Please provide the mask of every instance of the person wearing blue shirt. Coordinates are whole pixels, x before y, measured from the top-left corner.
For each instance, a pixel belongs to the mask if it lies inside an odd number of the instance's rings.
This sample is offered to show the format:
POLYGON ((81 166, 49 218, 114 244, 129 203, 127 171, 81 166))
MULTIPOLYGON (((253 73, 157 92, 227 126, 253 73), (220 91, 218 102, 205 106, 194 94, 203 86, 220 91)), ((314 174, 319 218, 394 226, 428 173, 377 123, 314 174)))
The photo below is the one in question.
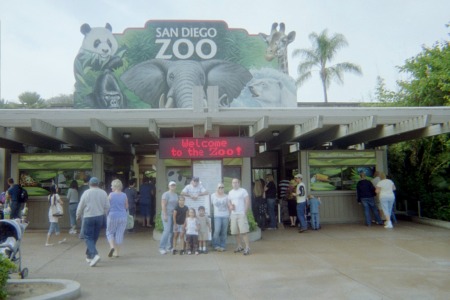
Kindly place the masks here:
POLYGON ((376 194, 375 192, 375 188, 372 183, 372 182, 366 179, 366 175, 364 172, 360 172, 361 180, 357 184, 357 199, 358 203, 362 203, 364 208, 365 220, 367 226, 371 226, 371 216, 370 212, 371 210, 375 218, 377 224, 383 224, 382 220, 381 220, 378 209, 376 205, 375 198, 376 194))

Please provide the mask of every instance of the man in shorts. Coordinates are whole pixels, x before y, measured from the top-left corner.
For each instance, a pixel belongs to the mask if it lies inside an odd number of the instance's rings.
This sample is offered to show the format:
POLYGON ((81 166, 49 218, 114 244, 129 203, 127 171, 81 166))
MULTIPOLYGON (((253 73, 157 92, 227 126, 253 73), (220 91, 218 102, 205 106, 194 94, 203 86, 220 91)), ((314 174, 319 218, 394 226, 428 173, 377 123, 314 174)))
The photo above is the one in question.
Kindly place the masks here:
POLYGON ((240 180, 235 177, 232 181, 232 185, 233 189, 228 193, 229 204, 229 208, 231 212, 230 219, 230 224, 231 234, 235 235, 237 247, 234 252, 236 253, 241 252, 245 255, 249 255, 250 253, 248 231, 249 233, 249 225, 247 217, 247 212, 250 207, 250 199, 248 193, 245 189, 240 187, 240 180), (242 241, 245 245, 245 248, 242 247, 242 241))

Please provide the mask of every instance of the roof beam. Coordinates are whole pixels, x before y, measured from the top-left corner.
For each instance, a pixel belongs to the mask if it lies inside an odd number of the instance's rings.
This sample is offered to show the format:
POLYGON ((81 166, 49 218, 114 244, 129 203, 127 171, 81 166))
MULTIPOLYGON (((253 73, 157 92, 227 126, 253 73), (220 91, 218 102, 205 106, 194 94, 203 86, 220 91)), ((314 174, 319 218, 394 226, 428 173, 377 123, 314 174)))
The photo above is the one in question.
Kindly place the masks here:
POLYGON ((360 119, 347 125, 348 127, 346 136, 352 135, 358 133, 371 129, 375 128, 377 126, 376 117, 377 116, 369 116, 360 119))
POLYGON ((446 122, 446 123, 431 125, 424 128, 420 128, 416 130, 409 131, 402 134, 386 136, 386 137, 374 140, 370 142, 366 143, 366 148, 370 148, 392 144, 405 141, 428 137, 443 134, 450 133, 450 122, 446 122))
POLYGON ((213 129, 212 119, 211 117, 207 117, 205 120, 204 127, 204 134, 205 136, 209 136, 211 133, 213 129))
POLYGON ((31 119, 31 130, 40 134, 51 138, 56 139, 64 143, 82 147, 88 149, 92 149, 92 146, 88 145, 84 140, 75 134, 65 128, 59 127, 54 126, 42 120, 38 119, 31 119))
POLYGON ((316 135, 312 137, 305 140, 301 140, 300 143, 300 147, 302 150, 309 149, 319 146, 323 145, 324 143, 333 141, 334 140, 339 137, 343 136, 347 131, 346 125, 337 125, 339 126, 334 126, 326 131, 318 135, 316 135))
MULTIPOLYGON (((409 132, 425 128, 430 125, 430 115, 423 115, 421 116, 414 117, 404 121, 391 125, 378 126, 373 130, 364 135, 359 137, 359 140, 352 144, 355 144, 363 142, 367 145, 374 145, 373 141, 386 139, 390 137, 395 137, 388 140, 400 140, 400 136, 409 132)), ((380 144, 378 141, 376 145, 380 144)), ((384 142, 381 142, 384 146, 384 142)))
POLYGON ((104 123, 97 119, 92 118, 91 120, 90 118, 91 131, 106 140, 113 144, 118 145, 124 144, 123 143, 122 138, 113 128, 107 127, 104 123))
POLYGON ((311 133, 318 129, 319 129, 323 127, 323 116, 319 115, 314 117, 299 125, 295 125, 294 128, 294 138, 297 138, 311 133))
POLYGON ((48 149, 55 149, 59 150, 60 143, 55 141, 51 139, 41 138, 43 137, 38 136, 19 128, 4 127, 0 127, 0 138, 1 138, 22 144, 34 146, 39 148, 48 149))
POLYGON ((269 117, 267 116, 263 116, 263 117, 259 119, 256 123, 250 126, 249 127, 249 136, 251 137, 256 135, 256 134, 265 130, 269 127, 269 117))
POLYGON ((295 125, 291 127, 283 132, 277 137, 273 139, 267 143, 267 148, 272 149, 276 148, 287 142, 291 142, 297 140, 303 136, 311 134, 323 128, 323 116, 318 115, 309 119, 303 123, 299 125, 295 125))
POLYGON ((157 124, 155 120, 154 119, 150 119, 149 122, 149 126, 148 128, 149 132, 153 139, 158 140, 160 136, 160 132, 157 124))
POLYGON ((367 116, 345 125, 340 125, 341 129, 339 133, 330 141, 340 149, 363 142, 367 137, 367 135, 370 135, 377 126, 376 116, 367 116))

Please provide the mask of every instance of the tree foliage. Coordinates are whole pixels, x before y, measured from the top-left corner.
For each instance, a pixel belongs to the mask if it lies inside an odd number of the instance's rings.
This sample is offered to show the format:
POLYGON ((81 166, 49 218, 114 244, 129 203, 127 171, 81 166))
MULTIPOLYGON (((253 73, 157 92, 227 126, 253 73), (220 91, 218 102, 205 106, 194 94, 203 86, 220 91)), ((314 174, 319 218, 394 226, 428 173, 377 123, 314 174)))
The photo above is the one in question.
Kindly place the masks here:
MULTIPOLYGON (((450 134, 440 134, 442 135, 389 145, 388 152, 390 173, 397 185, 397 201, 408 203, 408 207, 413 210, 417 207, 417 201, 421 202, 422 216, 450 221, 450 134)), ((450 50, 448 41, 429 48, 424 47, 421 53, 414 57, 407 60, 403 66, 399 67, 400 71, 410 74, 410 79, 399 82, 400 92, 394 92, 387 90, 382 79, 379 79, 375 94, 378 100, 385 105, 408 106, 448 106, 450 102, 450 50)))
POLYGON ((400 81, 399 84, 406 94, 405 101, 412 106, 450 106, 450 51, 449 42, 436 43, 432 48, 424 47, 422 52, 415 57, 407 60, 404 66, 400 67, 400 71, 411 75, 411 81, 400 81))
POLYGON ((47 100, 46 101, 47 106, 52 107, 73 107, 73 94, 61 94, 57 96, 50 98, 47 100))
POLYGON ((335 81, 343 85, 343 76, 345 72, 349 72, 361 75, 362 73, 361 69, 358 65, 348 62, 339 63, 329 66, 335 57, 337 52, 342 48, 348 46, 348 43, 344 35, 335 33, 333 36, 328 36, 327 28, 319 34, 314 32, 309 35, 309 38, 313 45, 311 49, 295 49, 293 52, 293 57, 301 56, 305 59, 298 65, 297 71, 299 76, 296 81, 297 86, 301 86, 304 82, 312 77, 313 68, 317 68, 321 79, 324 96, 324 100, 327 104, 328 100, 327 91, 332 81, 335 81))
POLYGON ((45 101, 38 93, 34 92, 24 92, 18 96, 20 102, 24 108, 42 108, 46 106, 45 101))
POLYGON ((384 79, 379 76, 377 78, 377 83, 375 89, 373 100, 376 101, 375 106, 399 106, 403 104, 403 100, 404 96, 402 92, 400 91, 395 92, 387 89, 386 84, 384 79))

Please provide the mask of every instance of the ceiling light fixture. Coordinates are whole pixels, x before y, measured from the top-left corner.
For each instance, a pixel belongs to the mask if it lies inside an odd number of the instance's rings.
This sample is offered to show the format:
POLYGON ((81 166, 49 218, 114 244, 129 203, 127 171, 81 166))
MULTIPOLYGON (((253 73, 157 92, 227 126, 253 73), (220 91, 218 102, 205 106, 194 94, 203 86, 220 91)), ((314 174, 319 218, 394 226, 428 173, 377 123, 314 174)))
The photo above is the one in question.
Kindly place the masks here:
POLYGON ((276 137, 280 135, 280 131, 276 130, 274 130, 273 132, 272 130, 272 134, 275 138, 276 137))
POLYGON ((131 133, 127 132, 125 132, 124 131, 123 136, 125 139, 129 139, 131 137, 131 133))

